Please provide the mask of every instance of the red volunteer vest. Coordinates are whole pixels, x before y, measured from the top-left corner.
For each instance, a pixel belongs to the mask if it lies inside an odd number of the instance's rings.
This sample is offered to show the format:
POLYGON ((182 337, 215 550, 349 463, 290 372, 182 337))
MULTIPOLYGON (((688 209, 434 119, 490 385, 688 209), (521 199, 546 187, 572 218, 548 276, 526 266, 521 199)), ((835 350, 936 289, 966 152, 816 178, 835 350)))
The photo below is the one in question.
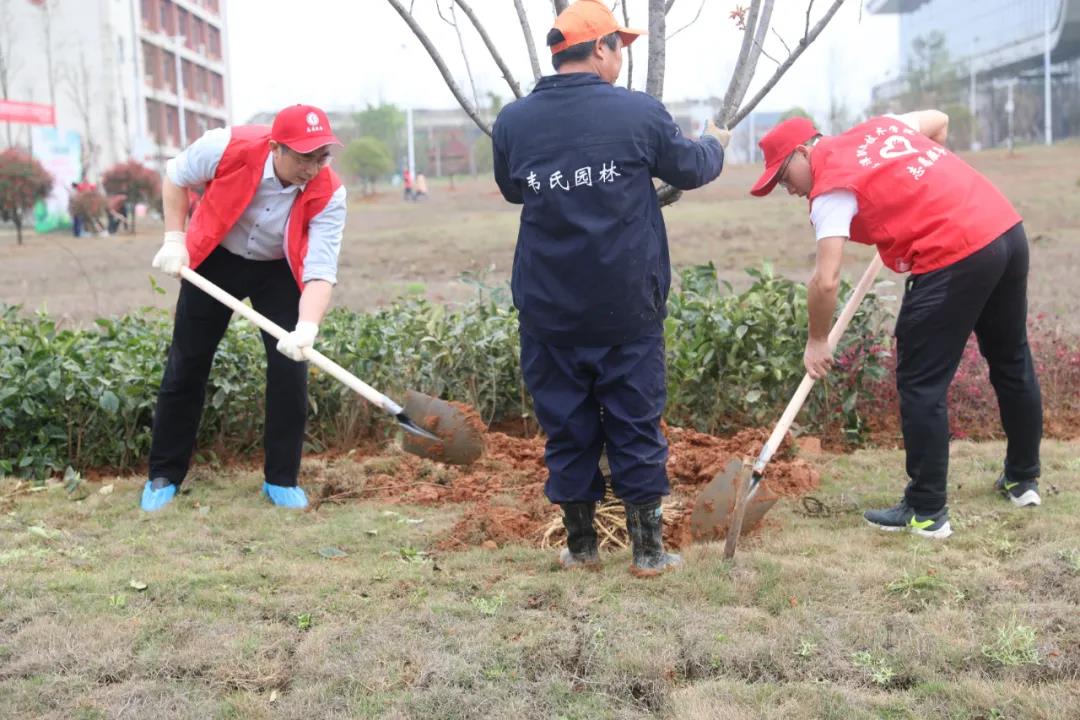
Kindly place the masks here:
MULTIPOLYGON (((217 167, 213 180, 208 183, 189 222, 186 234, 186 243, 190 258, 190 265, 194 270, 218 246, 249 205, 261 181, 269 149, 270 127, 261 125, 231 127, 231 138, 217 167)), ((285 256, 299 287, 303 289, 303 269, 308 247, 310 221, 325 208, 334 193, 342 184, 330 167, 324 167, 295 197, 286 226, 284 241, 285 256)))
POLYGON ((1009 201, 983 176, 957 156, 896 119, 882 116, 873 118, 838 136, 821 138, 811 154, 813 182, 810 200, 828 191, 845 188, 856 193, 859 209, 851 224, 851 240, 876 246, 885 265, 895 272, 921 274, 948 266, 984 247, 1022 220, 1009 201))

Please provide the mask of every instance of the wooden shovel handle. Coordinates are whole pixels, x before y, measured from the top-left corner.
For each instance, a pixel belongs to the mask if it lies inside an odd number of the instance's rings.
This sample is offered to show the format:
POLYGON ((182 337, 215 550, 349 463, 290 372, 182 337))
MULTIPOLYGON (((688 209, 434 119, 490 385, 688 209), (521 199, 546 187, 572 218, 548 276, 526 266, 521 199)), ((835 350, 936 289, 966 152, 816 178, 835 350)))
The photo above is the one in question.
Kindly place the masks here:
MULTIPOLYGON (((279 340, 288 334, 286 330, 188 267, 182 267, 180 271, 181 277, 253 323, 258 327, 279 340)), ((304 357, 325 372, 338 380, 387 413, 395 416, 402 412, 402 407, 358 378, 354 375, 312 347, 303 348, 304 357)))
MULTIPOLYGON (((782 441, 809 394, 815 381, 807 372, 801 382, 754 464, 754 474, 759 476, 782 441)), ((880 254, 875 252, 874 256, 852 293, 834 324, 828 336, 829 349, 834 350, 854 315, 859 305, 873 284, 883 264, 880 254)))

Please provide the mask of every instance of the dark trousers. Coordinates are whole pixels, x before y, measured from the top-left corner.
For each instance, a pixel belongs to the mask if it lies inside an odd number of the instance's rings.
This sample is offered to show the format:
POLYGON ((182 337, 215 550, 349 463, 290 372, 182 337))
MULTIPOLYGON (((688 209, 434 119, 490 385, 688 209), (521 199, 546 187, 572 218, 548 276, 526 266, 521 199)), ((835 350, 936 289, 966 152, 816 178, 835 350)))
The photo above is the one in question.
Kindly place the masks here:
MULTIPOLYGON (((179 294, 172 341, 155 411, 149 463, 151 478, 164 477, 178 485, 188 470, 204 403, 206 386, 216 349, 227 328, 232 312, 222 304, 184 280, 179 294)), ((276 350, 276 340, 263 331, 262 337, 267 357, 264 446, 264 472, 267 483, 283 486, 296 486, 301 456, 307 409, 307 364, 293 361, 276 350)), ((299 289, 285 260, 271 261, 246 260, 219 247, 198 268, 199 273, 237 298, 249 298, 256 310, 287 330, 294 328, 298 317, 299 289)))
POLYGON ((537 420, 547 436, 545 461, 550 474, 544 492, 552 503, 598 501, 604 497, 605 483, 599 468, 600 455, 606 446, 615 496, 634 504, 653 502, 670 492, 666 471, 667 443, 659 427, 666 400, 664 337, 658 334, 614 347, 566 347, 543 344, 521 329, 521 364, 526 387, 532 396, 537 420))
POLYGON ((909 277, 896 328, 897 352, 897 383, 909 481, 905 494, 906 501, 917 510, 933 513, 945 505, 949 434, 947 394, 969 336, 974 331, 982 354, 988 362, 990 379, 999 403, 1002 425, 1008 441, 1004 469, 1011 480, 1032 480, 1040 475, 1039 450, 1042 433, 1042 407, 1040 390, 1027 340, 1027 281, 1030 252, 1022 224, 1018 224, 981 250, 946 268, 909 277))

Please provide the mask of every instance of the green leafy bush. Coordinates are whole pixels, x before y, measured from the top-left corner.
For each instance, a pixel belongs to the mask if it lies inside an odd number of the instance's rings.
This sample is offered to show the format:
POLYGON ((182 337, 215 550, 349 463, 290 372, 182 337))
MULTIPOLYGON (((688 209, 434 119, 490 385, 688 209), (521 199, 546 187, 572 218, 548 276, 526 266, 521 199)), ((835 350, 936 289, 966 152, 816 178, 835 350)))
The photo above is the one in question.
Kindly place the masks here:
MULTIPOLYGON (((726 432, 749 426, 770 426, 775 423, 805 373, 802 359, 807 335, 808 316, 805 285, 774 275, 770 266, 747 271, 755 282, 742 294, 733 293, 729 284, 720 285, 712 264, 688 268, 682 272, 681 290, 671 296, 666 327, 669 396, 668 419, 674 424, 691 426, 710 432, 726 432)), ((874 293, 867 293, 838 346, 836 370, 811 395, 801 417, 813 429, 841 427, 853 442, 860 441, 864 423, 858 412, 859 397, 869 383, 884 376, 883 360, 888 356, 884 309, 874 293)), ((846 282, 840 289, 840 303, 845 302, 852 289, 846 282)))
MULTIPOLYGON (((149 450, 153 410, 171 335, 171 320, 163 312, 147 311, 99 321, 93 329, 63 329, 47 316, 24 316, 10 308, 0 310, 0 472, 42 477, 70 467, 129 471, 144 463, 149 450)), ((666 331, 669 366, 669 421, 709 431, 725 431, 775 422, 801 378, 806 325, 805 291, 801 285, 774 276, 768 268, 750 271, 755 283, 743 294, 722 291, 712 265, 685 270, 681 289, 672 295, 666 331)), ((530 414, 532 405, 521 381, 517 317, 503 289, 493 290, 476 281, 478 292, 473 301, 452 309, 412 297, 369 315, 334 309, 320 328, 319 349, 377 389, 399 399, 407 387, 474 406, 486 423, 530 414)), ((261 338, 250 324, 237 320, 218 348, 198 437, 199 450, 225 457, 250 455, 262 445, 265 362, 261 338)), ((830 423, 844 425, 858 436, 858 397, 863 384, 880 369, 874 353, 882 346, 879 306, 871 295, 856 316, 840 354, 841 369, 821 393, 816 391, 803 417, 812 429, 830 423), (844 358, 860 356, 858 364, 844 358)), ((335 380, 313 368, 309 389, 308 445, 314 450, 348 447, 373 434, 395 430, 376 411, 335 380)))

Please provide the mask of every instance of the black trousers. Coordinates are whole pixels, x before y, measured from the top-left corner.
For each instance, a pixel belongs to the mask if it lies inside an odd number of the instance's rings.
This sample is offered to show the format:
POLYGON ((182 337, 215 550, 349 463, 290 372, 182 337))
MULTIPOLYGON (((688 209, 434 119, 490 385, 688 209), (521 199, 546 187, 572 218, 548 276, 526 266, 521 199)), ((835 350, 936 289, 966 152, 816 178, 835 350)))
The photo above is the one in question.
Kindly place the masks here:
MULTIPOLYGON (((178 299, 172 341, 155 411, 149 463, 151 478, 163 477, 178 485, 188 471, 204 403, 206 386, 216 349, 228 326, 232 311, 188 282, 183 281, 178 299)), ((283 486, 296 486, 299 469, 307 411, 307 364, 293 361, 276 350, 276 340, 263 331, 262 336, 267 358, 264 445, 264 472, 267 483, 283 486)), ((198 268, 199 273, 237 298, 249 298, 256 310, 287 330, 291 330, 297 322, 300 292, 286 261, 249 261, 219 247, 198 268)))
POLYGON ((989 377, 999 403, 1002 426, 1008 440, 1004 469, 1012 480, 1032 480, 1040 475, 1039 451, 1042 434, 1042 406, 1040 390, 1027 340, 1027 281, 1029 265, 1029 247, 1022 223, 1015 226, 984 248, 947 268, 909 277, 896 326, 897 352, 897 383, 909 481, 904 496, 913 509, 933 513, 945 505, 949 435, 947 393, 972 330, 989 365, 989 377))

